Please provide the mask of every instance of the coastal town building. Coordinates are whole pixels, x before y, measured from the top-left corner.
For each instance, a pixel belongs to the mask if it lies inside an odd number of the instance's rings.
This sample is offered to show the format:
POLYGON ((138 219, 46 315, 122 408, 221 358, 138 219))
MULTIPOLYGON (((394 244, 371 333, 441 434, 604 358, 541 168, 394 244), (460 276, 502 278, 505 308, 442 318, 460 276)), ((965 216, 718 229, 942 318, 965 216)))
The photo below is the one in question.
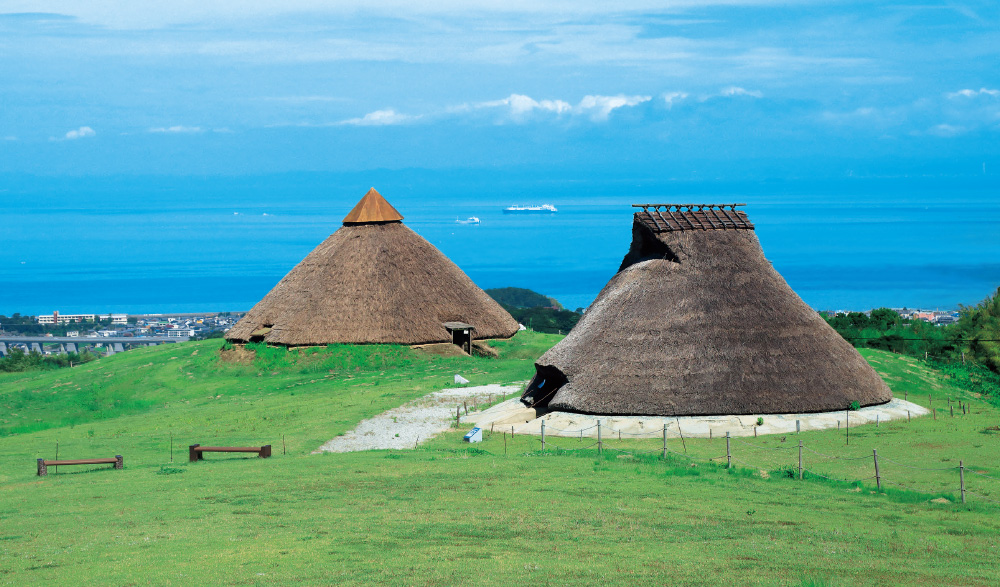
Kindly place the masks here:
POLYGON ((127 324, 127 314, 60 314, 57 310, 51 315, 39 315, 37 318, 37 324, 62 324, 86 322, 94 322, 98 320, 110 320, 112 324, 118 324, 123 325, 127 324))

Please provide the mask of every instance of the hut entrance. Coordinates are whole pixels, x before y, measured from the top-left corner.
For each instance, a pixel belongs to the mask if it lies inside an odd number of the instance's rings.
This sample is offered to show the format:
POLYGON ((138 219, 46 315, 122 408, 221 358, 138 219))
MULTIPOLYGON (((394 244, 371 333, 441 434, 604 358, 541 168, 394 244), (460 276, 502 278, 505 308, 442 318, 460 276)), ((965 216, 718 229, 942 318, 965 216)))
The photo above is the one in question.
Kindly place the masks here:
POLYGON ((267 334, 271 332, 273 325, 271 324, 264 324, 258 329, 252 332, 249 339, 249 342, 263 342, 267 334))
POLYGON ((442 323, 452 336, 452 342, 461 348, 466 352, 471 355, 472 345, 473 331, 475 327, 469 324, 462 322, 446 322, 442 323))
POLYGON ((522 402, 530 406, 542 409, 546 408, 553 395, 569 381, 563 372, 554 367, 536 364, 536 374, 530 382, 522 397, 522 402))

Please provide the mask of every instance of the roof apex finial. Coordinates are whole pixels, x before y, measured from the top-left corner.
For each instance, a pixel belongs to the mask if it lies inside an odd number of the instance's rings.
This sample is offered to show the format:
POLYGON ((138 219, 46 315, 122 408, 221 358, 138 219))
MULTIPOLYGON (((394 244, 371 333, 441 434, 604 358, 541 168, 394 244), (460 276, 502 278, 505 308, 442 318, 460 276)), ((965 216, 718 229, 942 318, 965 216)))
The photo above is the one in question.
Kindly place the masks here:
POLYGON ((343 220, 343 224, 357 224, 387 222, 402 222, 403 216, 392 206, 384 198, 375 188, 371 187, 358 203, 343 220))

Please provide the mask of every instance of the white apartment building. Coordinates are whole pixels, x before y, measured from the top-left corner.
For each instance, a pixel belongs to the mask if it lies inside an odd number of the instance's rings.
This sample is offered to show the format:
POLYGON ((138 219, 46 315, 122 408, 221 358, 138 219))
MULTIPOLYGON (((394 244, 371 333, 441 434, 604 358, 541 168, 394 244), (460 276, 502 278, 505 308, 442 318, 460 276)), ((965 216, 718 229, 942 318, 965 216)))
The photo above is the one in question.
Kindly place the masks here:
POLYGON ((111 320, 112 324, 121 325, 127 324, 127 314, 105 314, 101 315, 89 314, 60 314, 57 310, 51 315, 41 315, 37 317, 37 324, 61 324, 74 323, 86 321, 95 321, 95 319, 106 320, 111 320))

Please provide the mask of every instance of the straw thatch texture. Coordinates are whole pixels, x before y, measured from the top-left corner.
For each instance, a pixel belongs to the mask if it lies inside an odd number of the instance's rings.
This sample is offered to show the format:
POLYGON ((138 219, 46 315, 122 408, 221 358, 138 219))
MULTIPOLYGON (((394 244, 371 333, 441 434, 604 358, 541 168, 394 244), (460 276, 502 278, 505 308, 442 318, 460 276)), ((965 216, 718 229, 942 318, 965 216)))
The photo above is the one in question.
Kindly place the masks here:
POLYGON ((227 334, 227 339, 236 342, 248 342, 254 332, 270 325, 271 330, 264 335, 264 342, 286 345, 316 345, 332 343, 386 343, 415 344, 452 341, 442 322, 458 321, 474 324, 476 339, 511 337, 518 329, 518 323, 436 248, 400 222, 345 225, 329 237, 296 266, 249 312, 227 334))
POLYGON ((621 267, 570 334, 536 362, 537 373, 523 397, 526 403, 548 404, 549 409, 594 414, 637 415, 697 415, 815 412, 847 409, 854 400, 863 406, 888 402, 892 392, 862 357, 793 292, 766 259, 752 230, 697 230, 657 233, 637 220, 633 226, 633 244, 621 267))

